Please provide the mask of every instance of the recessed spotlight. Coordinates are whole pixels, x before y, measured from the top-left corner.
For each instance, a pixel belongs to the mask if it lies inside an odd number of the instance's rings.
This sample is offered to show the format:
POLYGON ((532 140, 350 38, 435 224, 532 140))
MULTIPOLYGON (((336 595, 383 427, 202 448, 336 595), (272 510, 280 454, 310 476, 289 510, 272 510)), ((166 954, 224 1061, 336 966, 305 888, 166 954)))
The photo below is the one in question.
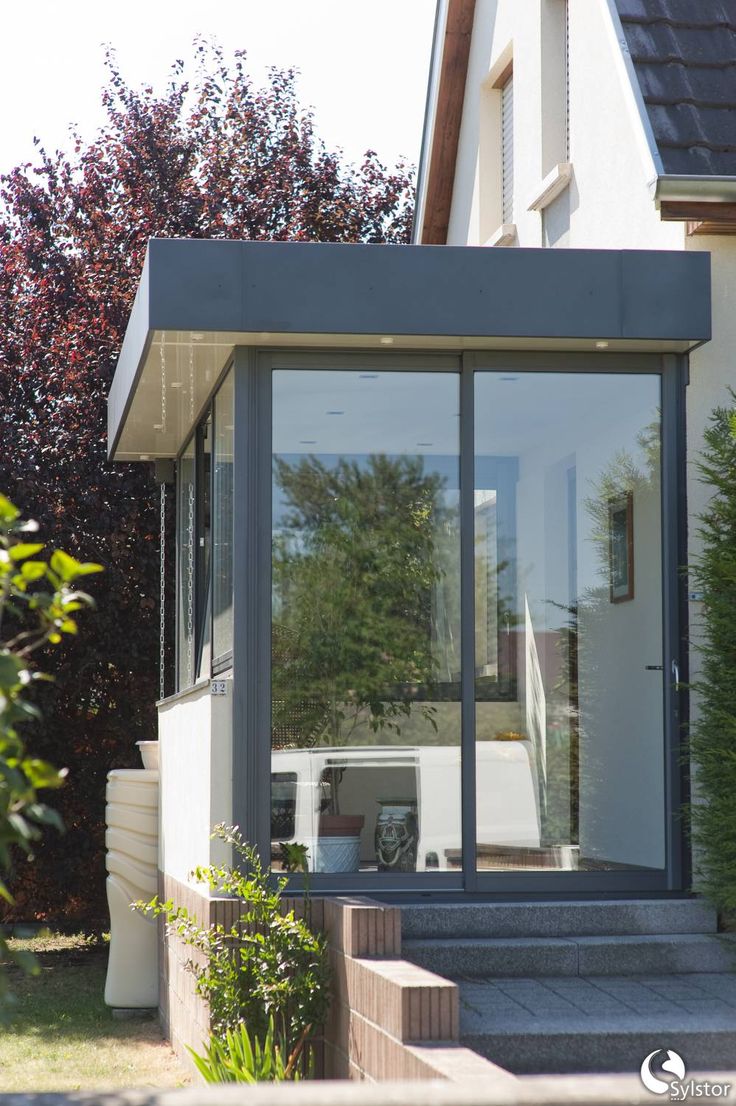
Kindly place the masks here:
POLYGON ((194 341, 199 341, 203 340, 204 335, 200 332, 191 332, 191 339, 194 341))
POLYGON ((384 345, 389 346, 394 344, 394 338, 390 336, 382 336, 380 339, 380 344, 384 345))
POLYGON ((181 389, 183 386, 183 382, 181 381, 172 381, 169 386, 173 389, 181 389))
POLYGON ((159 431, 163 430, 163 424, 153 424, 153 429, 157 431, 159 431))
POLYGON ((599 350, 604 350, 609 348, 609 340, 597 340, 595 343, 595 348, 599 350))
POLYGON ((149 459, 149 455, 145 454, 141 454, 140 456, 140 460, 143 461, 148 461, 149 459))

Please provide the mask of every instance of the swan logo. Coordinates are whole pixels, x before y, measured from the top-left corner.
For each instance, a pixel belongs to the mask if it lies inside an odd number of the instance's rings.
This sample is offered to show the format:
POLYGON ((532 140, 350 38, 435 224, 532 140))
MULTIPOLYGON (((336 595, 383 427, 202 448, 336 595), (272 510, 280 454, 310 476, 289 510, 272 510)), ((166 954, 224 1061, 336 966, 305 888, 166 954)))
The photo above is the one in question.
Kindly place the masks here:
POLYGON ((686 1082, 686 1071, 685 1064, 681 1056, 673 1050, 655 1049, 641 1063, 640 1074, 643 1085, 653 1094, 664 1095, 668 1093, 670 1102, 686 1102, 694 1098, 727 1097, 732 1085, 724 1083, 713 1083, 707 1080, 703 1081, 690 1080, 686 1082), (673 1077, 669 1082, 652 1072, 653 1062, 661 1053, 665 1053, 665 1059, 658 1064, 658 1069, 669 1074, 673 1077))
MULTIPOLYGON (((652 1071, 652 1060, 664 1050, 656 1049, 649 1054, 642 1063, 640 1070, 641 1079, 645 1087, 654 1094, 666 1094, 671 1088, 670 1083, 655 1076, 652 1071)), ((684 1061, 677 1053, 671 1050, 666 1050, 667 1058, 661 1063, 662 1071, 669 1072, 679 1080, 684 1080, 686 1073, 684 1061)))

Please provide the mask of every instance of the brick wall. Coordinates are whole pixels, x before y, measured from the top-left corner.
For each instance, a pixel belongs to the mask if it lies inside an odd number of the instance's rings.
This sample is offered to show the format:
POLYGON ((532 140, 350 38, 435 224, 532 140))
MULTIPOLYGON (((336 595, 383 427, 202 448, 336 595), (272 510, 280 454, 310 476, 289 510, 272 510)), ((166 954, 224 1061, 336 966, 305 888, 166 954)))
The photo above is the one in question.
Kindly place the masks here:
MULTIPOLYGON (((459 1046, 459 999, 456 985, 401 958, 400 909, 360 897, 311 900, 311 925, 327 934, 332 977, 332 1001, 324 1032, 316 1047, 317 1073, 325 1078, 375 1081, 443 1079, 453 1081, 473 1078, 504 1081, 514 1078, 468 1049, 459 1046)), ((194 976, 185 965, 200 956, 175 935, 165 935, 162 928, 160 999, 162 1027, 178 1055, 192 1066, 185 1045, 199 1050, 210 1034, 207 1003, 196 994, 194 976)), ((159 873, 159 896, 186 908, 201 923, 233 925, 240 913, 239 901, 209 898, 198 889, 159 873)), ((303 913, 303 899, 286 898, 283 907, 303 913)))

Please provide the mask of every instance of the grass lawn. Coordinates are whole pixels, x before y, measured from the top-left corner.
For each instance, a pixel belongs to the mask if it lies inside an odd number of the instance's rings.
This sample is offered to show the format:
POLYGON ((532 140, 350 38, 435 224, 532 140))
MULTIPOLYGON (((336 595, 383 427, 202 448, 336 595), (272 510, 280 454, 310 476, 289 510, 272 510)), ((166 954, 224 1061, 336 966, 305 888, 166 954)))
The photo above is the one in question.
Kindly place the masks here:
POLYGON ((115 1021, 103 1000, 107 955, 106 947, 82 937, 48 935, 11 941, 12 946, 32 950, 38 957, 42 972, 31 978, 11 969, 11 986, 18 1000, 0 1026, 0 1092, 41 1090, 112 1089, 127 1087, 174 1087, 188 1084, 189 1077, 162 1036, 157 1021, 115 1021))

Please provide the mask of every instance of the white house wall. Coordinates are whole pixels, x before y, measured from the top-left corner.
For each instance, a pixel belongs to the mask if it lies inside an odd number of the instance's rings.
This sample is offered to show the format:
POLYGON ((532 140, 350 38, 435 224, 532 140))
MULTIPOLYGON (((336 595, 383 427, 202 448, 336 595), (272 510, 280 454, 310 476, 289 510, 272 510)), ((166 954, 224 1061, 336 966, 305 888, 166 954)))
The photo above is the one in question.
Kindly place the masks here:
MULTIPOLYGON (((649 190, 655 173, 643 136, 637 134, 636 102, 618 48, 607 0, 569 0, 570 144, 573 178, 568 188, 542 213, 528 210, 550 166, 549 132, 559 135, 561 97, 552 93, 542 56, 544 16, 546 35, 559 29, 549 26, 550 10, 559 9, 564 0, 478 0, 470 55, 447 244, 483 245, 493 233, 483 215, 488 189, 495 187, 488 131, 487 88, 512 54, 514 67, 514 222, 517 233, 516 245, 524 247, 631 248, 683 249, 683 225, 661 223, 649 190)), ((547 41, 546 56, 552 51, 547 41)))
POLYGON ((161 826, 159 852, 159 870, 183 884, 195 882, 189 877, 193 867, 227 859, 222 843, 210 841, 213 825, 231 822, 232 801, 232 695, 212 696, 208 682, 188 693, 162 704, 159 709, 160 775, 160 812, 161 826))

